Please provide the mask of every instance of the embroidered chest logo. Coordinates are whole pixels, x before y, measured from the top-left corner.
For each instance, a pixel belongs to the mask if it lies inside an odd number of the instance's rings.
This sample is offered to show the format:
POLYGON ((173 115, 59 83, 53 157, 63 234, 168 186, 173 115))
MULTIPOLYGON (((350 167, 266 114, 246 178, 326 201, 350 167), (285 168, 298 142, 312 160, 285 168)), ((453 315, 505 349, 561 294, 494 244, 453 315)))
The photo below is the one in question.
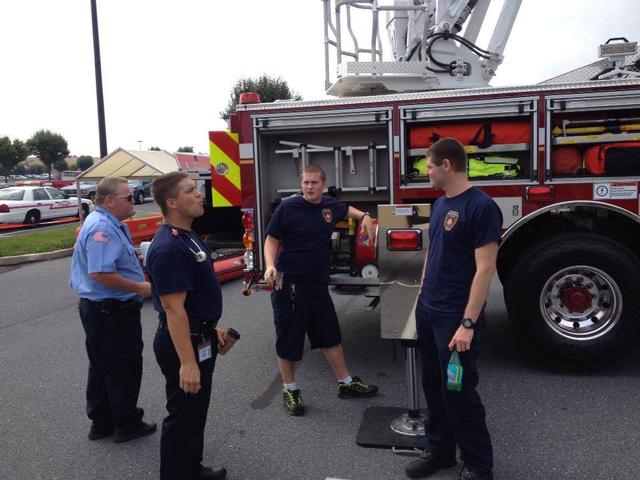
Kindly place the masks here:
POLYGON ((457 222, 459 216, 458 212, 454 211, 449 211, 446 216, 444 222, 444 227, 446 231, 451 231, 454 227, 457 222))
POLYGON ((322 215, 324 219, 327 223, 331 223, 332 219, 332 210, 327 208, 323 209, 322 210, 322 215))

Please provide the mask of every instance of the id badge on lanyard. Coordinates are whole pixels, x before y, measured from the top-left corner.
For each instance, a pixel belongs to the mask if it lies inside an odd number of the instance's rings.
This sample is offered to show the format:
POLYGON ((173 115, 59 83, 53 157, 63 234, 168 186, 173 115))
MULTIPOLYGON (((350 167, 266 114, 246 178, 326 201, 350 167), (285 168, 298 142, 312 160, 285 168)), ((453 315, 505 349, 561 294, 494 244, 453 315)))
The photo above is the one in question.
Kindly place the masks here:
POLYGON ((206 340, 203 338, 197 345, 197 349, 198 353, 199 363, 201 363, 211 358, 212 358, 212 344, 210 340, 206 340))

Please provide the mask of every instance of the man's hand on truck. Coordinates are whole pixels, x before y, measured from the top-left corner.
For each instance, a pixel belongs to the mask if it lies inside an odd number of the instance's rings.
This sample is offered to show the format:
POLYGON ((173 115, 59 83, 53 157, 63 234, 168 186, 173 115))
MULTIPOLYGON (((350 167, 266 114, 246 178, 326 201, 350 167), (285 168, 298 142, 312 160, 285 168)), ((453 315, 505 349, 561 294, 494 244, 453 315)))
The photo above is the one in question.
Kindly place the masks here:
POLYGON ((360 229, 361 233, 366 233, 369 239, 376 239, 376 233, 375 226, 374 222, 372 218, 369 214, 365 214, 361 220, 360 229))

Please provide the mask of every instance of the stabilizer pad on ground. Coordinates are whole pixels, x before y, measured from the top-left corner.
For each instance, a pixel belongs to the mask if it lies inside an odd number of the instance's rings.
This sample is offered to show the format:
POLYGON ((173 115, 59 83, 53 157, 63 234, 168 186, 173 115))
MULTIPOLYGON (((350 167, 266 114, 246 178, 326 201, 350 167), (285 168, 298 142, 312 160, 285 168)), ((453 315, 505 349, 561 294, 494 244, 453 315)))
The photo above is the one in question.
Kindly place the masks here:
MULTIPOLYGON (((391 429, 391 422, 407 412, 407 408, 397 407, 368 407, 364 413, 362 421, 357 435, 356 442, 359 446, 369 448, 390 448, 394 447, 405 448, 424 448, 425 437, 402 435, 395 432, 391 429)), ((426 415, 425 411, 421 412, 426 415)))

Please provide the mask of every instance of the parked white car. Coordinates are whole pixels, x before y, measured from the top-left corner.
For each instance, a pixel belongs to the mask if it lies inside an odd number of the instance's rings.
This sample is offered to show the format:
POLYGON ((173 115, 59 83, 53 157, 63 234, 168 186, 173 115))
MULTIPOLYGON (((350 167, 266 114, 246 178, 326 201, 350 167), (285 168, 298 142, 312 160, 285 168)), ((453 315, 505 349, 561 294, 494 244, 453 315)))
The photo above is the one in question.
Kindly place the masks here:
MULTIPOLYGON (((79 216, 78 201, 76 197, 68 197, 62 192, 56 188, 44 186, 18 186, 0 189, 0 224, 10 224, 17 223, 34 224, 46 220, 65 217, 79 216)), ((82 212, 86 217, 93 207, 92 201, 82 198, 82 212)))
MULTIPOLYGON (((88 199, 92 201, 95 197, 97 186, 95 183, 80 183, 80 188, 81 196, 88 199)), ((72 196, 77 196, 76 183, 63 187, 60 190, 67 195, 72 196)))

